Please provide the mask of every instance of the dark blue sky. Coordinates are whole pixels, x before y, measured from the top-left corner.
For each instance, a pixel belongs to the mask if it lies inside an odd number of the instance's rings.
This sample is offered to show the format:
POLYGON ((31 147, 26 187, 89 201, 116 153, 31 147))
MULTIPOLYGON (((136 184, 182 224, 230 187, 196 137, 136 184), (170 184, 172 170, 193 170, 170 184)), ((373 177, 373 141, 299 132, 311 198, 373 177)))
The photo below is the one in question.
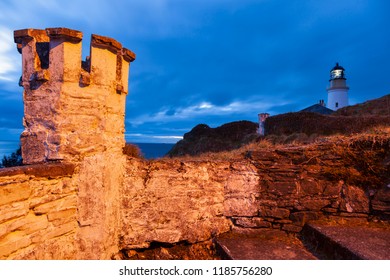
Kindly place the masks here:
POLYGON ((99 1, 95 0, 39 1, 24 0, 14 1, 2 0, 0 7, 0 140, 18 140, 21 132, 23 111, 22 90, 17 84, 21 71, 20 57, 13 42, 13 30, 27 28, 66 27, 79 30, 84 33, 83 45, 84 57, 88 55, 90 33, 112 37, 136 53, 137 59, 131 66, 129 92, 126 109, 126 139, 135 142, 175 142, 186 132, 199 123, 205 123, 213 127, 232 121, 241 120, 257 121, 257 113, 267 112, 273 115, 302 109, 328 97, 326 92, 330 70, 338 61, 346 70, 351 105, 390 94, 390 1, 384 0, 322 1, 286 0, 188 0, 99 1))

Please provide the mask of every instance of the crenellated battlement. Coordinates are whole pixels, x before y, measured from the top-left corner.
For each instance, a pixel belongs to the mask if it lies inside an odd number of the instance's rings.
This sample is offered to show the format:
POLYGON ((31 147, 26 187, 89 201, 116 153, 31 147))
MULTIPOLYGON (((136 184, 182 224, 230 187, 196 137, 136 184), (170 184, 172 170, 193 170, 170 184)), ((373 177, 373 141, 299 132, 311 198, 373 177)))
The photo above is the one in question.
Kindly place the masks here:
POLYGON ((14 30, 14 39, 19 51, 22 55, 22 76, 19 84, 24 87, 24 100, 25 110, 24 123, 25 129, 21 136, 22 148, 22 154, 25 164, 29 164, 56 160, 77 160, 85 155, 98 151, 107 150, 111 147, 120 148, 124 142, 124 121, 125 97, 128 92, 128 83, 130 62, 135 61, 135 54, 122 46, 119 42, 111 38, 93 34, 91 37, 90 54, 85 61, 82 61, 82 32, 66 28, 46 28, 45 30, 35 29, 14 30))
POLYGON ((113 82, 108 79, 102 79, 102 75, 106 75, 111 76, 108 70, 102 69, 102 62, 115 61, 115 80, 118 93, 127 93, 126 89, 128 76, 126 74, 128 69, 126 64, 135 60, 135 54, 122 46, 119 42, 111 38, 93 34, 91 37, 91 55, 87 57, 87 61, 81 61, 82 38, 83 36, 82 32, 66 28, 48 28, 44 30, 36 29, 24 29, 14 31, 14 39, 23 57, 23 75, 21 80, 21 84, 24 88, 29 86, 33 90, 42 83, 54 79, 61 81, 75 81, 76 78, 80 83, 80 86, 88 86, 91 82, 97 84, 103 84, 106 82, 113 82), (65 58, 66 55, 72 55, 72 60, 58 59, 59 58, 65 58), (53 73, 59 69, 61 69, 60 73, 53 73), (99 56, 95 59, 94 60, 94 56, 99 56), (105 50, 109 51, 104 54, 105 50))

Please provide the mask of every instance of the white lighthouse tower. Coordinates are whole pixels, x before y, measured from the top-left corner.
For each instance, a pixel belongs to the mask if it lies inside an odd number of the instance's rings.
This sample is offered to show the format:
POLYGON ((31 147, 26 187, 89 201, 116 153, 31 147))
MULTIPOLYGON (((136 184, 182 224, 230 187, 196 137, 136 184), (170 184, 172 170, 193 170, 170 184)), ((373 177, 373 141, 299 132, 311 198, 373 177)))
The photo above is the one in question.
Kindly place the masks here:
POLYGON ((335 111, 343 107, 348 106, 348 92, 349 88, 346 84, 345 69, 336 62, 336 66, 331 69, 330 74, 330 85, 327 89, 328 94, 328 98, 327 107, 330 109, 335 111))

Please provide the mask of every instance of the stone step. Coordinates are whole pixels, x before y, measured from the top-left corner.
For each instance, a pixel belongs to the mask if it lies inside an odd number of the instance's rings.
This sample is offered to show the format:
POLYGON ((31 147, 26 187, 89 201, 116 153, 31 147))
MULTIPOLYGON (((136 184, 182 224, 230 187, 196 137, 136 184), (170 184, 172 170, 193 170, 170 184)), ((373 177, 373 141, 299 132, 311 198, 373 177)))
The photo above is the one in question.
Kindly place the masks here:
POLYGON ((310 260, 317 259, 317 257, 305 248, 302 242, 294 236, 288 236, 285 232, 278 230, 263 229, 253 230, 237 228, 230 232, 219 236, 215 241, 217 251, 222 259, 239 260, 310 260))
POLYGON ((348 225, 316 222, 306 224, 299 236, 289 235, 282 231, 267 229, 244 229, 236 228, 232 231, 218 236, 215 240, 217 251, 222 259, 239 260, 303 260, 324 259, 343 260, 341 259, 355 260, 359 259, 366 260, 390 260, 390 226, 385 224, 362 224, 348 225))
POLYGON ((314 223, 309 223, 305 225, 301 233, 302 239, 304 243, 318 258, 338 260, 344 259, 353 260, 390 260, 390 227, 382 224, 369 224, 345 225, 321 223, 318 222, 314 223))

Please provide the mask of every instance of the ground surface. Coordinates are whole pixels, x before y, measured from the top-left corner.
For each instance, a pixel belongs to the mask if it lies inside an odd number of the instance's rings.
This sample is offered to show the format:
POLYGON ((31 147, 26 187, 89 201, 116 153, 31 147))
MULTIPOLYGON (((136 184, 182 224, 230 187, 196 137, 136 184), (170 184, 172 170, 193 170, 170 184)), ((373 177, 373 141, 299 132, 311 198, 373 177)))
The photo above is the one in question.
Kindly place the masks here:
POLYGON ((242 230, 240 231, 235 231, 219 236, 216 242, 220 253, 222 254, 224 259, 245 260, 310 260, 317 259, 317 257, 304 247, 303 243, 296 236, 290 236, 283 232, 278 230, 242 230))
POLYGON ((251 260, 255 259, 262 260, 301 260, 324 259, 354 259, 377 260, 390 260, 390 226, 375 224, 343 225, 320 223, 312 223, 307 225, 299 236, 288 235, 280 231, 274 230, 256 230, 246 231, 238 230, 219 236, 216 241, 218 251, 224 259, 243 260, 251 260))
POLYGON ((314 249, 320 253, 326 258, 331 259, 354 259, 377 260, 390 260, 390 227, 385 225, 375 224, 341 225, 337 225, 322 223, 310 223, 304 229, 303 234, 307 237, 307 241, 314 245, 313 249, 314 249))

